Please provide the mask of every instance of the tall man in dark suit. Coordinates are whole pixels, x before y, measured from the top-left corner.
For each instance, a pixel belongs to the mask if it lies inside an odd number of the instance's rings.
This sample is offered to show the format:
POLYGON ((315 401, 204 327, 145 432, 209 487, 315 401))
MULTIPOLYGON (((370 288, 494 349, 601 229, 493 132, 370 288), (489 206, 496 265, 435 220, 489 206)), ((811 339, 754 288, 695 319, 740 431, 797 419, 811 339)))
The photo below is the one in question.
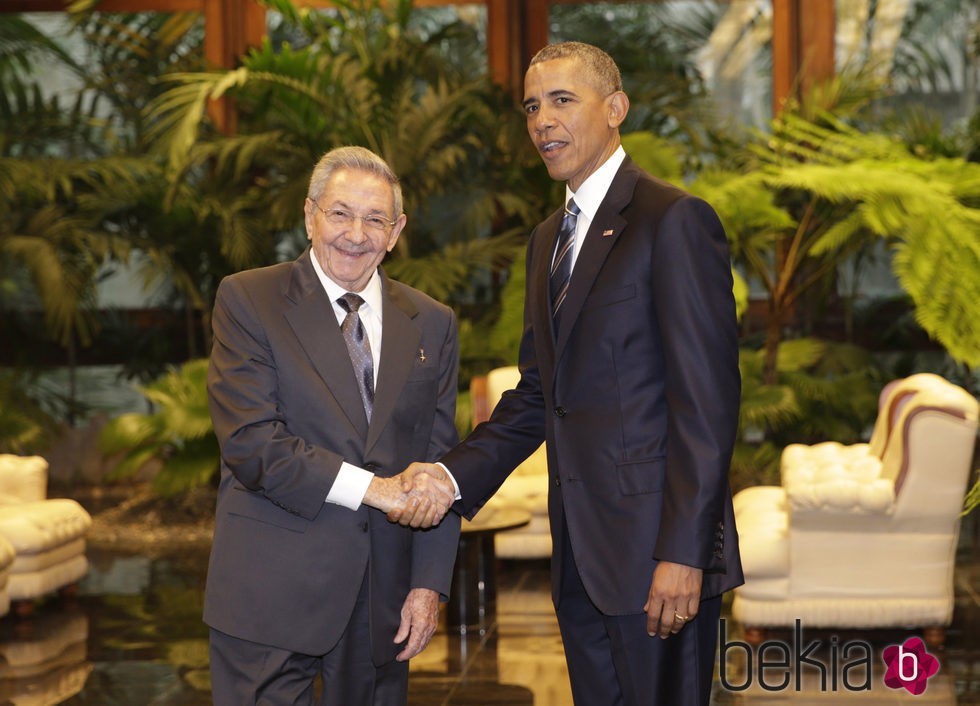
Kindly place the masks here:
MULTIPOLYGON (((458 355, 456 327, 452 310, 389 278, 377 267, 406 224, 398 180, 384 161, 366 149, 348 146, 327 153, 314 168, 305 207, 305 224, 312 246, 293 262, 243 272, 226 278, 219 287, 213 317, 214 340, 208 384, 212 418, 221 449, 221 475, 203 618, 211 628, 211 675, 215 706, 313 704, 319 674, 322 705, 402 706, 407 700, 408 659, 424 649, 436 628, 440 598, 448 596, 460 522, 453 514, 426 532, 388 522, 384 512, 410 501, 395 474, 415 458, 436 459, 458 440, 454 425, 458 355)), ((431 503, 413 503, 428 524, 434 517, 431 503)))
MULTIPOLYGON (((489 420, 440 460, 456 480, 460 498, 455 508, 470 518, 494 492, 512 470, 545 439, 551 480, 549 507, 553 542, 552 589, 577 706, 709 704, 721 594, 743 581, 727 473, 736 432, 740 390, 736 323, 728 249, 722 226, 709 205, 639 169, 621 149, 619 131, 629 106, 615 62, 600 49, 576 42, 547 46, 534 57, 526 74, 524 100, 528 132, 553 178, 566 182, 566 204, 533 230, 528 247, 525 328, 519 353, 520 383, 502 397, 489 420)), ((438 476, 437 466, 418 464, 408 470, 438 476)), ((395 512, 389 516, 405 522, 412 514, 395 512)))

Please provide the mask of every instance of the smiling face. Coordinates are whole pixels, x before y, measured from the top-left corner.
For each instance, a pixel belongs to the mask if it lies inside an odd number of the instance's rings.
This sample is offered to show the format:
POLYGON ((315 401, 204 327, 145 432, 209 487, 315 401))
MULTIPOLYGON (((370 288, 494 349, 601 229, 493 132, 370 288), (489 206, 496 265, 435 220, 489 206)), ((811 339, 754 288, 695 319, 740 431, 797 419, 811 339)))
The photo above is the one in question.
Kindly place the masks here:
POLYGON ((610 157, 620 144, 619 127, 626 115, 630 103, 623 91, 603 92, 592 80, 582 61, 573 57, 563 57, 534 64, 528 69, 525 79, 524 106, 529 134, 553 179, 566 182, 573 192, 610 157))
POLYGON ((305 207, 305 226, 316 258, 326 275, 337 284, 351 292, 359 292, 364 288, 386 253, 392 250, 407 220, 405 214, 394 214, 394 198, 392 186, 380 177, 362 170, 341 168, 332 174, 315 203, 308 197, 305 207), (328 221, 322 210, 339 210, 363 217, 374 215, 395 223, 389 230, 366 229, 362 218, 357 218, 347 225, 337 225, 328 221))

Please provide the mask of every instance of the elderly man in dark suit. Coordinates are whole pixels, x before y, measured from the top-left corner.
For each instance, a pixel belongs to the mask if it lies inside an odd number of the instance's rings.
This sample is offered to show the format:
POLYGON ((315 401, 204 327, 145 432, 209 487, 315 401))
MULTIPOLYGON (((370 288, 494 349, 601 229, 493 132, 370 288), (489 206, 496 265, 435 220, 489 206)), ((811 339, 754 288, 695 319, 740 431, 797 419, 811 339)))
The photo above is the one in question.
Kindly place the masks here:
MULTIPOLYGON (((366 149, 349 146, 328 152, 314 168, 305 207, 305 226, 312 246, 294 261, 226 277, 218 289, 213 319, 214 340, 208 382, 212 418, 222 453, 214 540, 207 581, 204 617, 211 630, 212 689, 216 706, 311 704, 319 692, 319 704, 397 706, 407 702, 408 659, 424 650, 437 626, 439 599, 448 596, 459 531, 457 515, 424 532, 388 522, 384 512, 410 501, 394 474, 415 458, 438 459, 457 439, 454 422, 457 387, 458 344, 453 311, 421 293, 388 278, 378 266, 405 226, 400 187, 388 164, 366 149)), ((427 499, 410 504, 428 524, 434 519, 435 506, 427 499)), ((453 498, 439 500, 440 514, 453 498)))
MULTIPOLYGON (((506 392, 488 421, 440 460, 458 484, 458 511, 471 517, 524 458, 546 439, 551 488, 549 506, 553 542, 552 589, 577 706, 709 704, 721 595, 743 581, 727 473, 736 433, 740 390, 736 321, 727 241, 719 220, 708 204, 640 170, 621 149, 619 130, 630 106, 614 61, 597 47, 572 42, 548 46, 534 57, 525 77, 524 105, 528 132, 553 178, 566 183, 566 204, 533 230, 528 247, 525 328, 519 353, 521 377, 516 389, 506 392)), ((438 467, 419 464, 408 470, 437 477, 438 467)), ((405 522, 414 514, 395 511, 389 517, 405 522)))

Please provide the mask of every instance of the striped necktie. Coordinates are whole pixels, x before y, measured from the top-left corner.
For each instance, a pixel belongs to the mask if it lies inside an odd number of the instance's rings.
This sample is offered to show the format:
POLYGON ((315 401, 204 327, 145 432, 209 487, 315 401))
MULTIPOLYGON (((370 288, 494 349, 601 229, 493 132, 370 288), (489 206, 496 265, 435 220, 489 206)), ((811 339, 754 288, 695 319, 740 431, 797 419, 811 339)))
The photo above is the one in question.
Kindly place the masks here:
POLYGON ((357 310, 365 302, 359 295, 348 293, 337 299, 338 303, 347 313, 341 325, 341 331, 348 349, 368 421, 370 421, 373 406, 374 392, 374 380, 373 359, 369 341, 357 310))
POLYGON ((581 210, 575 203, 573 199, 569 199, 558 233, 556 250, 550 275, 549 282, 554 327, 557 332, 559 317, 559 310, 566 297, 570 279, 572 266, 572 254, 577 217, 581 210))

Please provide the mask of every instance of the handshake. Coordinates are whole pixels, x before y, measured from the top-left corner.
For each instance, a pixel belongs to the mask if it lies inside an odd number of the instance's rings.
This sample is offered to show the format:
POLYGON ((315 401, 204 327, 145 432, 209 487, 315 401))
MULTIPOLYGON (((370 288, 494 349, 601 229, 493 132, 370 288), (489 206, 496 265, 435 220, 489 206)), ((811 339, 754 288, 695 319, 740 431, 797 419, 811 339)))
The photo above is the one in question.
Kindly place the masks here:
POLYGON ((375 476, 372 480, 362 502, 386 513, 389 521, 415 528, 428 528, 439 523, 455 500, 455 487, 449 476, 440 465, 426 463, 413 463, 399 475, 392 477, 375 476))

